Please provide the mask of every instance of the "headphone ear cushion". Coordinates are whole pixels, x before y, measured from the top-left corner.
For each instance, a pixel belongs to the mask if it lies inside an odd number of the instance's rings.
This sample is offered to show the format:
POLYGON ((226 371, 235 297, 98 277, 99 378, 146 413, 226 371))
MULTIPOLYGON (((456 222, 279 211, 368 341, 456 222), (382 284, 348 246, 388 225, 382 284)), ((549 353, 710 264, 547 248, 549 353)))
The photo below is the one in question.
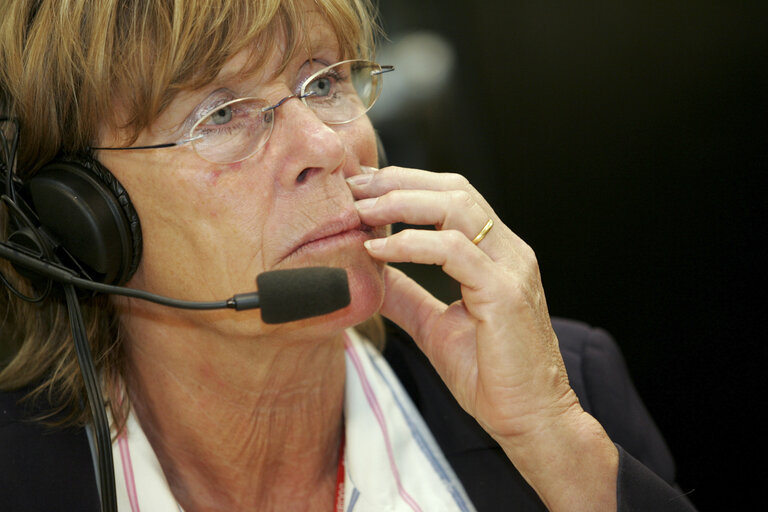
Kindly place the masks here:
POLYGON ((128 281, 138 266, 142 250, 142 238, 139 218, 125 189, 106 167, 91 157, 79 155, 60 158, 45 165, 26 185, 41 226, 52 239, 61 245, 96 275, 90 277, 105 283, 121 285, 128 281))

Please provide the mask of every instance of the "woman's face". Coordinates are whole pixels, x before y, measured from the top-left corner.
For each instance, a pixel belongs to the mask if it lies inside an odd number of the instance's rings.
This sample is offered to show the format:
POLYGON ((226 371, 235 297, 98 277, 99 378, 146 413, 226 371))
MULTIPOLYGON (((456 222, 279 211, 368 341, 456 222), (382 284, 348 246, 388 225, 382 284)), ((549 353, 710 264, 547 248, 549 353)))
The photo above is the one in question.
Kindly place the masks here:
MULTIPOLYGON (((290 99, 276 110, 273 132, 266 145, 250 158, 235 164, 213 164, 200 158, 189 143, 175 148, 144 151, 103 152, 97 157, 124 185, 140 217, 144 243, 142 260, 129 286, 177 298, 206 301, 222 299, 256 289, 255 277, 263 271, 310 266, 344 267, 349 274, 352 305, 324 318, 295 323, 295 327, 331 327, 336 329, 362 321, 377 310, 383 294, 380 265, 368 256, 361 243, 380 234, 361 224, 344 178, 360 173, 362 166, 375 166, 377 157, 373 128, 366 116, 343 125, 326 125, 299 99, 290 99)), ((226 65, 215 82, 200 90, 180 93, 151 127, 142 133, 134 145, 148 145, 183 139, 200 106, 246 96, 260 97, 272 104, 294 93, 310 72, 310 57, 326 66, 340 60, 334 34, 318 16, 310 31, 312 56, 300 51, 277 76, 281 55, 275 55, 261 72, 245 78, 238 74, 248 55, 237 55, 226 65)), ((245 334, 293 327, 273 327, 262 324, 256 312, 224 313, 174 312, 194 323, 245 334)), ((120 134, 108 133, 100 143, 112 143, 120 134)))

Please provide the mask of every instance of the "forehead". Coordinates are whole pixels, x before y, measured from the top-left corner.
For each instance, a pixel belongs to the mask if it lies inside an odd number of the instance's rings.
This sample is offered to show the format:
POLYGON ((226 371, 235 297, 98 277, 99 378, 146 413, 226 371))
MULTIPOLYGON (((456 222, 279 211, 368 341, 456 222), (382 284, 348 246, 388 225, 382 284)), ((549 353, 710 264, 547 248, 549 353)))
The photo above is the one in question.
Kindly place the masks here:
POLYGON ((319 57, 337 59, 342 57, 338 39, 331 26, 316 9, 307 13, 306 22, 301 32, 293 35, 295 41, 290 41, 290 36, 282 29, 277 38, 271 42, 271 47, 265 48, 260 45, 254 45, 241 51, 226 61, 222 68, 215 78, 214 83, 249 81, 261 82, 273 79, 290 67, 291 62, 297 60, 302 61, 319 57))

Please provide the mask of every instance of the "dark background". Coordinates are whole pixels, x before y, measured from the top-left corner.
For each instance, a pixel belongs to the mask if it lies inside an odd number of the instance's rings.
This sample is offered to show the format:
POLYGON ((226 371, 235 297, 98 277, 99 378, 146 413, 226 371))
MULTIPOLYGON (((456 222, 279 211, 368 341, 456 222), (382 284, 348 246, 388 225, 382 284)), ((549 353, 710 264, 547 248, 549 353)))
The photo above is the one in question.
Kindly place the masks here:
MULTIPOLYGON (((393 108, 375 120, 392 164, 463 173, 487 197, 502 219, 537 251, 551 314, 581 319, 609 330, 619 342, 639 391, 667 439, 677 461, 679 483, 701 510, 761 510, 768 476, 763 463, 766 451, 762 414, 766 404, 766 346, 762 326, 766 316, 765 230, 768 159, 768 2, 662 1, 488 1, 381 0, 382 21, 389 38, 381 53, 396 48, 406 35, 425 30, 442 37, 454 49, 453 73, 428 97, 399 110, 382 102, 374 108, 393 108)), ((457 297, 457 288, 433 268, 405 267, 444 300, 457 297)), ((410 87, 400 68, 386 77, 385 96, 400 80, 410 87)))

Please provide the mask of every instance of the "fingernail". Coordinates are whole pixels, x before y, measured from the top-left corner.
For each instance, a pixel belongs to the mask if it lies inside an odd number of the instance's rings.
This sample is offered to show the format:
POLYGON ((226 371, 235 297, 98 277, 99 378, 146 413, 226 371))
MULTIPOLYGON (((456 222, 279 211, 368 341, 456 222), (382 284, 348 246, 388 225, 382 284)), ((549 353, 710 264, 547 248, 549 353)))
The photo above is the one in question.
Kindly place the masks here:
POLYGON ((375 251, 382 249, 386 242, 386 239, 382 238, 375 239, 364 241, 364 245, 368 250, 375 251))
POLYGON ((373 177, 373 174, 361 174, 349 177, 346 181, 351 185, 357 186, 361 186, 365 185, 371 181, 373 177))
POLYGON ((366 174, 370 174, 374 173, 379 170, 378 169, 374 167, 366 166, 361 165, 360 167, 363 173, 366 174))
POLYGON ((363 210, 372 208, 377 202, 378 198, 365 198, 367 199, 362 199, 355 202, 355 205, 358 210, 363 210))

